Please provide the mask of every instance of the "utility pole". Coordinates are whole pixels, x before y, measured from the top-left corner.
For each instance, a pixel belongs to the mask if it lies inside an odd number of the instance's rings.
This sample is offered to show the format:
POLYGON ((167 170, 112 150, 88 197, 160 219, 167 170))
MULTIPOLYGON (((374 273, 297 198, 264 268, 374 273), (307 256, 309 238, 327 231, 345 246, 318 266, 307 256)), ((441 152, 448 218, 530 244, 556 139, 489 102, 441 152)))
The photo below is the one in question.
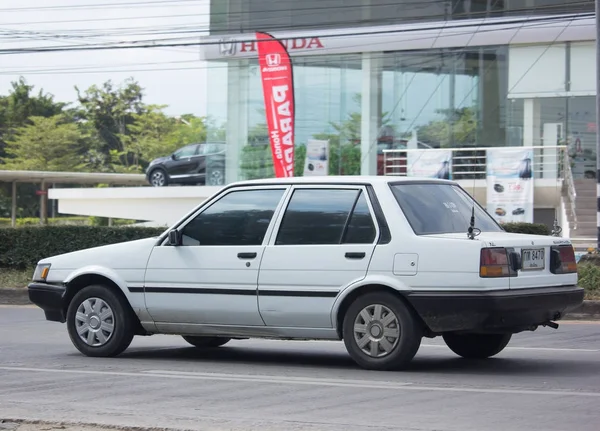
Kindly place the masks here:
POLYGON ((600 251, 600 0, 595 0, 595 7, 596 29, 596 109, 596 149, 597 171, 596 173, 597 185, 597 251, 600 251))

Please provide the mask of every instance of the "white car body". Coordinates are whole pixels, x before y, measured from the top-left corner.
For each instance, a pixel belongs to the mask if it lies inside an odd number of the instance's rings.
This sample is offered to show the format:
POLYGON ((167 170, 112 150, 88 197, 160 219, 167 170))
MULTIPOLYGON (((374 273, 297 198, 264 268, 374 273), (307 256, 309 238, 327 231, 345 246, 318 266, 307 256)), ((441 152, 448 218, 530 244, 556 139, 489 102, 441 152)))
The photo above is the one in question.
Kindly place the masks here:
MULTIPOLYGON (((172 334, 194 337, 313 339, 344 340, 344 318, 354 301, 368 293, 379 292, 398 296, 420 328, 414 337, 467 333, 511 334, 554 322, 583 301, 583 291, 577 287, 577 272, 553 273, 552 247, 572 248, 569 239, 505 233, 475 201, 456 195, 463 219, 465 204, 473 205, 476 210, 474 238, 467 237, 468 219, 462 232, 417 234, 413 226, 422 216, 408 218, 393 191, 408 185, 436 185, 458 189, 458 185, 451 181, 394 177, 340 177, 271 179, 232 183, 206 201, 159 237, 99 247, 47 258, 40 261, 30 291, 31 300, 45 310, 47 320, 67 322, 70 303, 77 292, 90 285, 100 285, 119 293, 135 316, 135 333, 139 335, 172 334), (376 232, 371 242, 281 245, 275 242, 291 197, 300 189, 308 196, 324 195, 332 190, 345 190, 340 196, 358 194, 344 228, 343 238, 352 228, 361 235, 371 228, 350 224, 356 207, 366 202, 376 232), (169 233, 183 231, 188 223, 230 193, 252 190, 281 190, 281 198, 277 203, 261 243, 249 245, 198 245, 193 238, 169 233), (544 249, 535 265, 544 264, 544 269, 510 269, 512 276, 486 278, 479 275, 482 248, 505 247, 515 251, 507 257, 522 266, 522 250, 544 249), (479 233, 477 228, 482 224, 498 227, 479 233), (181 238, 181 243, 173 244, 173 238, 181 238), (38 275, 47 267, 44 279, 38 275)), ((367 367, 386 368, 385 355, 378 355, 358 362, 367 367)), ((455 202, 439 202, 450 217, 458 217, 455 202)), ((384 331, 384 327, 372 328, 365 319, 366 328, 355 322, 356 330, 384 331)), ((383 340, 384 347, 400 349, 402 339, 390 344, 383 340)), ((83 347, 85 354, 94 355, 93 346, 83 347)), ((396 314, 404 313, 393 299, 396 314)), ((360 223, 370 223, 364 212, 360 223)), ((303 217, 301 211, 294 213, 290 217, 303 217)), ((394 309, 382 302, 385 310, 394 309)), ((400 326, 400 318, 392 329, 400 326)))

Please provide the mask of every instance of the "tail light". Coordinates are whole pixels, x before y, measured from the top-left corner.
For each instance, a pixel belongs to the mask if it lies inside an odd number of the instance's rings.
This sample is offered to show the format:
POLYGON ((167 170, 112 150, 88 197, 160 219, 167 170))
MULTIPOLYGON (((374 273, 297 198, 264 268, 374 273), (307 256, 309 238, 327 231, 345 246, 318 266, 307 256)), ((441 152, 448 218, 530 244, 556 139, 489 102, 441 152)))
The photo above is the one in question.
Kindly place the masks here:
POLYGON ((560 246, 552 246, 551 251, 550 268, 552 273, 557 274, 577 273, 577 263, 572 245, 562 245, 560 246))
POLYGON ((512 277, 517 275, 517 263, 513 252, 503 247, 494 247, 492 248, 482 248, 480 255, 480 277, 488 278, 501 277, 512 277))

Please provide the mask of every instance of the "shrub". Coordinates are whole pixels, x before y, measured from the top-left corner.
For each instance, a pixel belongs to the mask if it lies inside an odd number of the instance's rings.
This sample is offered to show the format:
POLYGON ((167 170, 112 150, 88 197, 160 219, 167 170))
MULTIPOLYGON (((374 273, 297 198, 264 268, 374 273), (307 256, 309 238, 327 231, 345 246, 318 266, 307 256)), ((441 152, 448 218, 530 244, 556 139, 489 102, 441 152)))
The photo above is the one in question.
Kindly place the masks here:
POLYGON ((56 255, 99 246, 157 236, 163 232, 165 228, 133 227, 68 226, 45 226, 27 227, 0 229, 0 268, 26 269, 34 265, 41 259, 56 255))
POLYGON ((585 289, 587 299, 600 299, 600 267, 593 263, 585 262, 578 264, 578 285, 585 289))
MULTIPOLYGON (((108 226, 108 218, 93 217, 73 216, 71 217, 65 217, 47 218, 48 225, 85 225, 108 226)), ((36 217, 31 217, 27 218, 16 218, 16 227, 27 226, 40 226, 40 219, 36 217)), ((113 226, 129 225, 137 222, 134 220, 116 219, 112 219, 113 226)), ((11 218, 0 218, 0 227, 11 227, 11 218)))
POLYGON ((518 223, 506 223, 501 225, 505 231, 513 233, 517 233, 547 236, 551 234, 550 230, 545 224, 535 223, 518 223))

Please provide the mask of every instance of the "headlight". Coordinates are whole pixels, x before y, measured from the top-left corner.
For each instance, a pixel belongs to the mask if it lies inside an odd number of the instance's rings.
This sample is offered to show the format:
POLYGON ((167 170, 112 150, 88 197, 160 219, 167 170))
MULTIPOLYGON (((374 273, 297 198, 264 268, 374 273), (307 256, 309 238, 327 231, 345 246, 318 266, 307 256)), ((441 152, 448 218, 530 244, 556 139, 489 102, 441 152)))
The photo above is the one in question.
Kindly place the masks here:
POLYGON ((50 268, 52 264, 38 264, 35 270, 33 277, 33 281, 36 282, 45 282, 49 273, 50 268))

